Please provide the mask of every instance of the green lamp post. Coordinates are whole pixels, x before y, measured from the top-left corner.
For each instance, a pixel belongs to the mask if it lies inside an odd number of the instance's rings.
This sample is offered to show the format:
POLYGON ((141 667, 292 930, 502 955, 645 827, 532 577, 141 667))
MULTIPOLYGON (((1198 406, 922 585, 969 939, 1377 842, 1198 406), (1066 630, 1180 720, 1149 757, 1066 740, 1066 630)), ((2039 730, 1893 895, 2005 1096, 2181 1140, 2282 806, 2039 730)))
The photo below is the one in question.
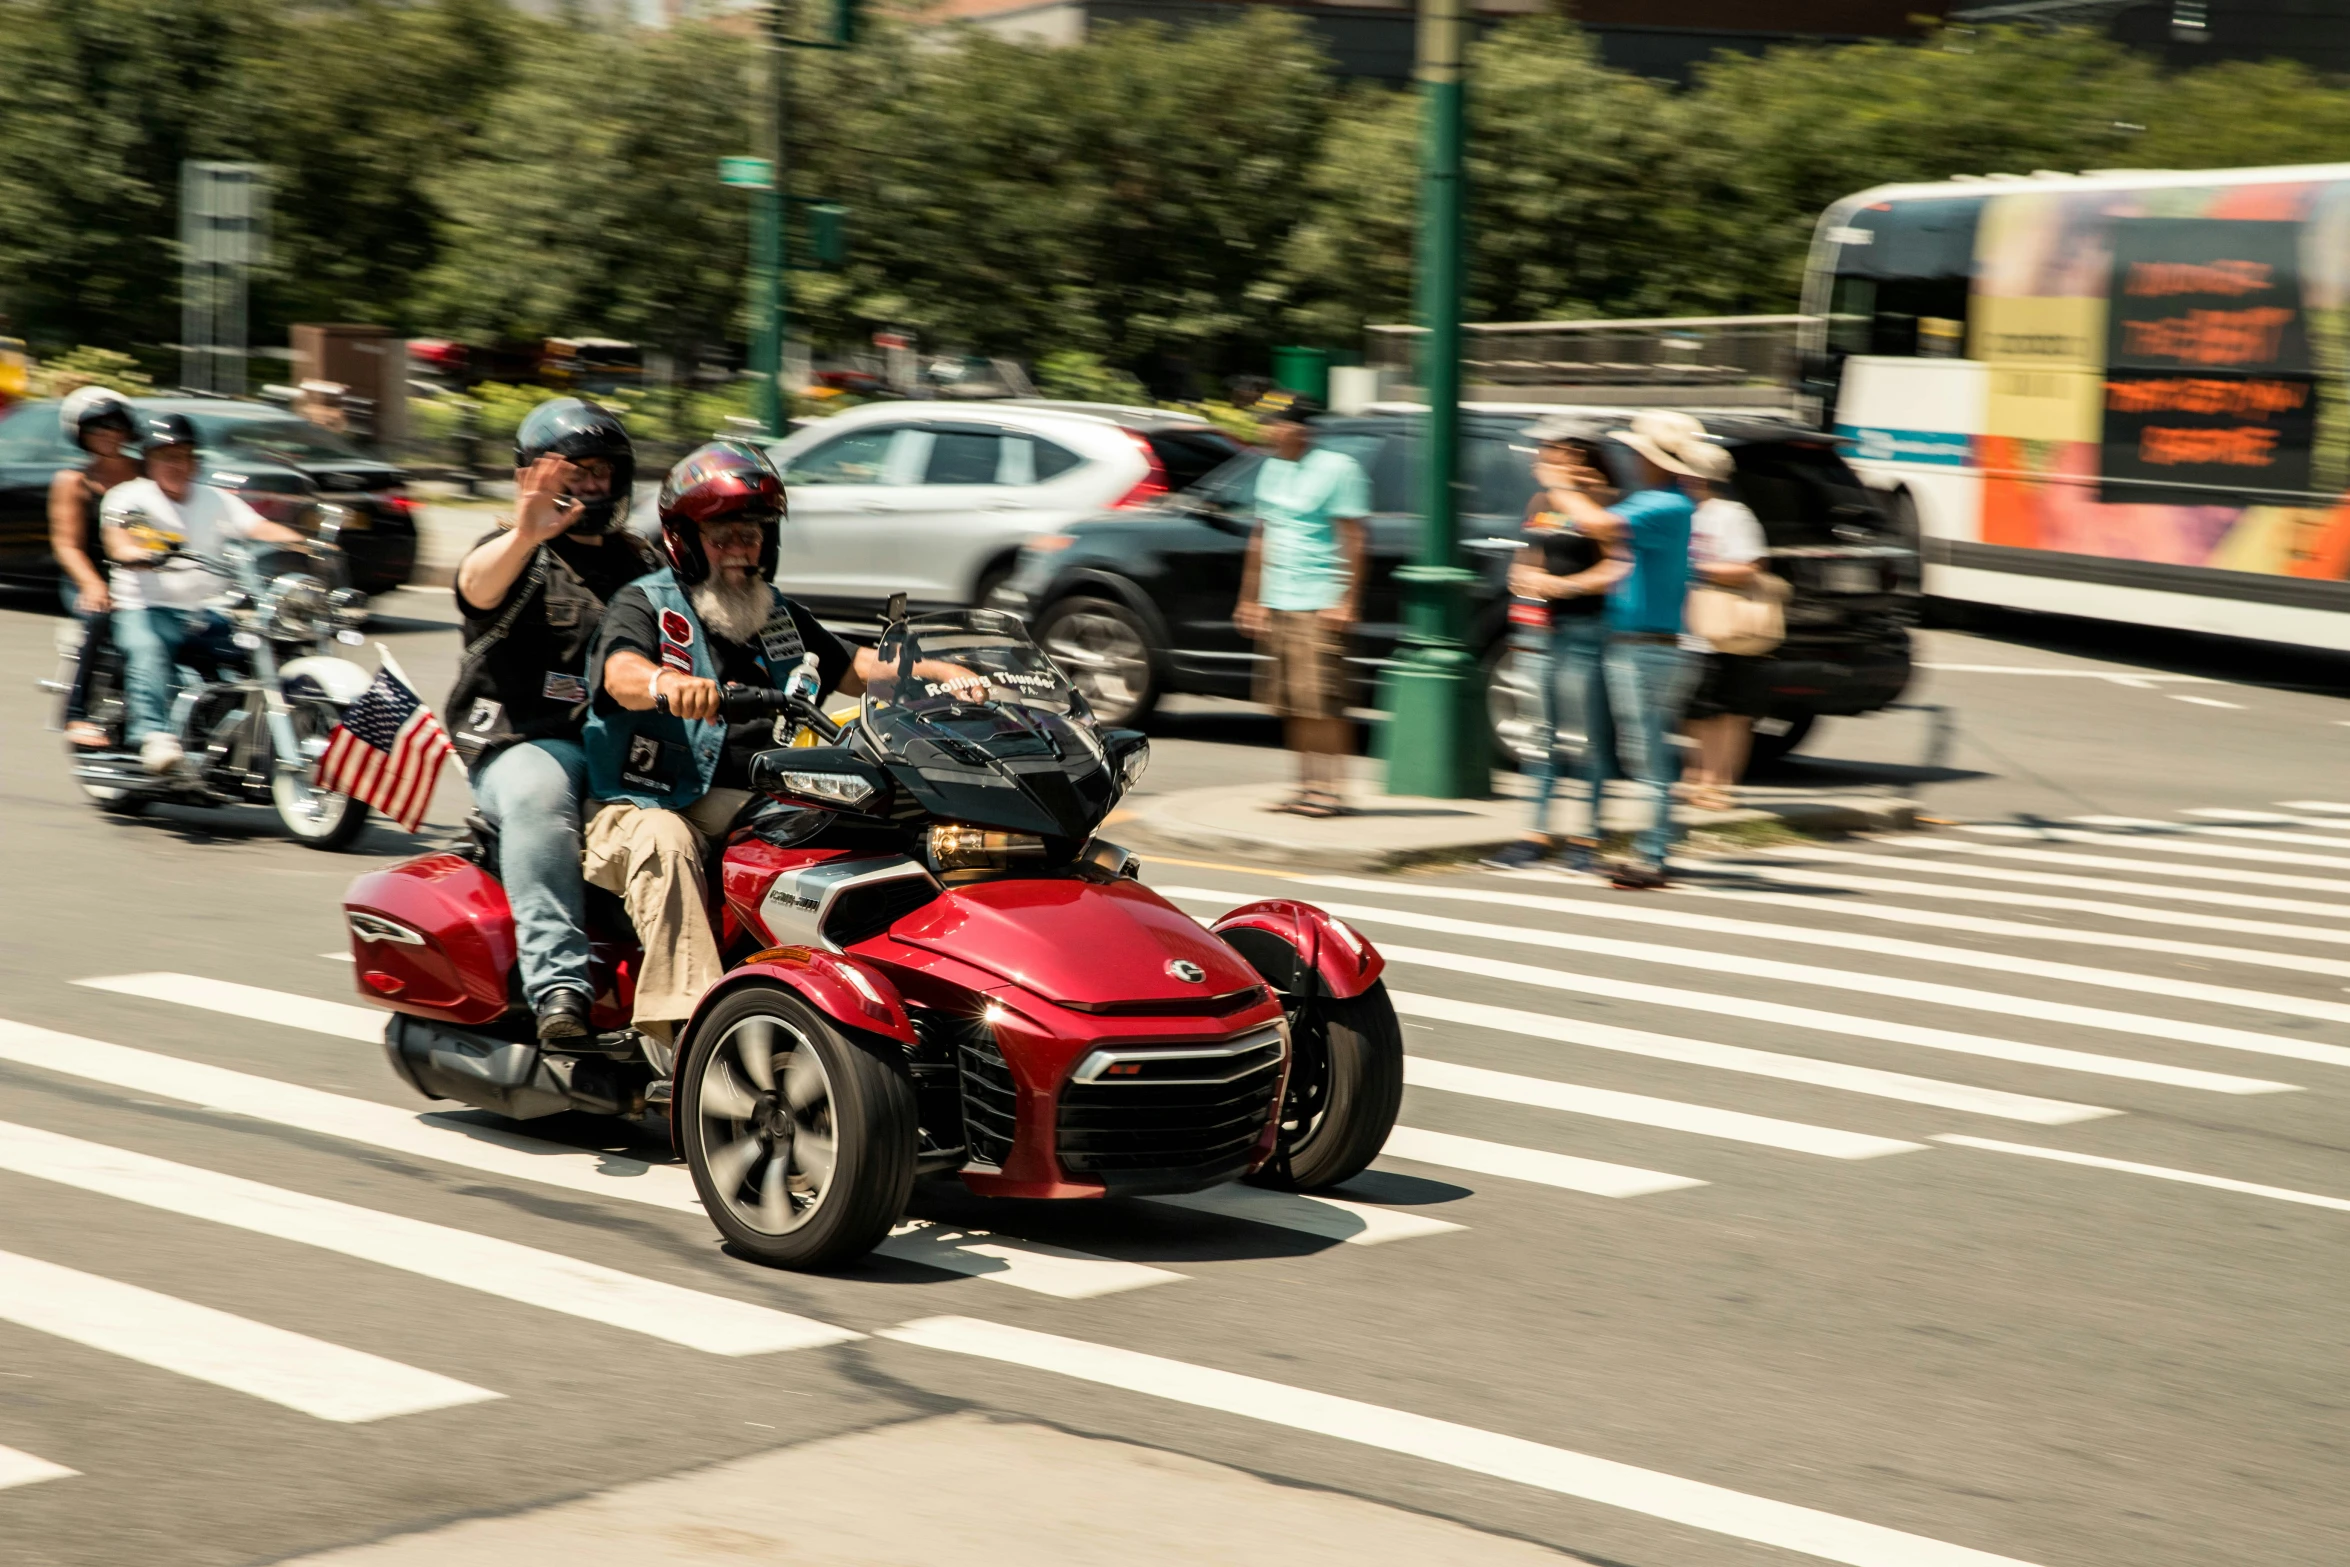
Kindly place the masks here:
POLYGON ((1464 640, 1467 589, 1474 577, 1458 561, 1460 322, 1463 283, 1466 0, 1421 0, 1417 68, 1422 117, 1422 175, 1415 300, 1421 331, 1420 379, 1428 409, 1421 447, 1420 499, 1424 526, 1418 562, 1397 572, 1407 602, 1403 648, 1383 681, 1383 705, 1389 717, 1381 737, 1389 794, 1477 799, 1491 794, 1487 715, 1480 666, 1464 640))

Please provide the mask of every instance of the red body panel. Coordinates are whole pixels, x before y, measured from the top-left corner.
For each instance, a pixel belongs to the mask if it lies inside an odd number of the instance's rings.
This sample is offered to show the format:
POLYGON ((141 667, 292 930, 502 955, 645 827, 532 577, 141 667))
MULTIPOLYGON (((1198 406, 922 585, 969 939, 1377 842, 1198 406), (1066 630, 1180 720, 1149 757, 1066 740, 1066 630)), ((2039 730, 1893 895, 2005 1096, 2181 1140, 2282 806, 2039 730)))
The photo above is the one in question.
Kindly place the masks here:
POLYGON ((837 848, 782 848, 747 835, 730 844, 724 854, 721 874, 724 927, 720 932, 721 948, 730 947, 738 932, 765 946, 776 938, 760 917, 759 909, 779 874, 831 861, 869 855, 874 851, 837 848))
POLYGON ((1053 1002, 1143 1008, 1152 1003, 1186 1004, 1254 986, 1260 979, 1240 955, 1139 882, 1124 879, 1107 882, 1070 877, 991 880, 956 888, 894 924, 890 933, 903 943, 958 957, 1053 1002), (1173 971, 1179 961, 1202 969, 1203 978, 1188 982, 1173 971))
POLYGON ((1318 975, 1327 995, 1344 999, 1364 993, 1377 981, 1384 968, 1384 960, 1366 939, 1320 908, 1294 900, 1274 899, 1252 903, 1230 911, 1211 927, 1219 934, 1237 928, 1257 929, 1280 938, 1297 952, 1302 963, 1318 975))
MULTIPOLYGON (((731 970, 696 1003, 695 1023, 721 998, 743 984, 765 979, 789 988, 830 1019, 848 1029, 881 1035, 910 1048, 918 1042, 901 1000, 884 972, 859 960, 801 946, 790 946, 759 951, 731 970)), ((693 1022, 680 1037, 681 1051, 692 1036, 693 1022)))
POLYGON ((453 853, 430 854, 360 876, 345 895, 345 910, 373 914, 426 938, 422 943, 366 938, 351 929, 355 981, 365 998, 402 1012, 470 1026, 496 1021, 508 1008, 507 978, 516 956, 510 907, 503 886, 487 872, 453 853))

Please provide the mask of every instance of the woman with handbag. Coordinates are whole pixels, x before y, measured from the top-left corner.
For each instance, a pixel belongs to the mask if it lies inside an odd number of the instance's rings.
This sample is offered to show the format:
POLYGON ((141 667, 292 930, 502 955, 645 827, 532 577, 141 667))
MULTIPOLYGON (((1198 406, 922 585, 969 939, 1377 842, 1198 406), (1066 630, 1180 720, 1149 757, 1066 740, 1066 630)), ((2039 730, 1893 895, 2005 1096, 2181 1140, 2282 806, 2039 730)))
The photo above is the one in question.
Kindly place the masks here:
POLYGON ((1713 445, 1700 449, 1701 476, 1683 481, 1696 503, 1691 532, 1691 583, 1682 645, 1702 656, 1702 675, 1686 712, 1685 730, 1698 747, 1686 793, 1687 803, 1700 810, 1728 809, 1748 756, 1753 722, 1767 707, 1767 656, 1783 639, 1786 584, 1767 570, 1768 542, 1755 513, 1728 493, 1735 462, 1727 449, 1713 445))

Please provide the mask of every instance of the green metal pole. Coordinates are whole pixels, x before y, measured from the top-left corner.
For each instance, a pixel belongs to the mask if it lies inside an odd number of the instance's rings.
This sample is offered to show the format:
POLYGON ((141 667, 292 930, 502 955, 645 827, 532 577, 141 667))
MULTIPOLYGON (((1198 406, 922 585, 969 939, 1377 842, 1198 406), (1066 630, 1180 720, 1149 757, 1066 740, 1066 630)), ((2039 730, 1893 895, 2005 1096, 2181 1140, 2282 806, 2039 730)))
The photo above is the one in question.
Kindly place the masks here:
POLYGON ((1422 330, 1420 377, 1428 410, 1421 448, 1422 541, 1419 562, 1397 572, 1407 601, 1403 648, 1384 680, 1383 705, 1389 716, 1380 738, 1389 794, 1479 799, 1492 793, 1482 669, 1464 640, 1466 591, 1474 577, 1458 561, 1460 333, 1464 262, 1464 185, 1466 0, 1421 0, 1417 73, 1422 113, 1422 185, 1416 272, 1417 313, 1422 330))
POLYGON ((785 434, 787 411, 780 383, 788 298, 785 143, 787 75, 785 46, 786 18, 783 0, 777 0, 766 9, 763 45, 754 59, 753 97, 758 111, 758 146, 769 165, 769 187, 753 192, 751 218, 750 319, 750 368, 756 378, 753 393, 753 416, 770 438, 785 434))

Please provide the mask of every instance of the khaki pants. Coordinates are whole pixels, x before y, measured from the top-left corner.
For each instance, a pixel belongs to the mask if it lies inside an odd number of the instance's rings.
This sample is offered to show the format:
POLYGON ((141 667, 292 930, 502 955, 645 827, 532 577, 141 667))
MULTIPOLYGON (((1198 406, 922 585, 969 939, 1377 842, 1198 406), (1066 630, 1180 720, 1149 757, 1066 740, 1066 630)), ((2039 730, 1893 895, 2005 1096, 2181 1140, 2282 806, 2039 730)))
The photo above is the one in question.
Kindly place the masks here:
POLYGON ((749 790, 714 788, 682 813, 611 802, 596 809, 584 828, 585 878, 591 884, 621 896, 642 944, 643 955, 636 985, 633 1020, 641 1029, 649 1023, 674 1025, 689 1017, 702 994, 722 975, 722 961, 710 920, 703 860, 709 838, 722 834, 750 797, 749 790))

